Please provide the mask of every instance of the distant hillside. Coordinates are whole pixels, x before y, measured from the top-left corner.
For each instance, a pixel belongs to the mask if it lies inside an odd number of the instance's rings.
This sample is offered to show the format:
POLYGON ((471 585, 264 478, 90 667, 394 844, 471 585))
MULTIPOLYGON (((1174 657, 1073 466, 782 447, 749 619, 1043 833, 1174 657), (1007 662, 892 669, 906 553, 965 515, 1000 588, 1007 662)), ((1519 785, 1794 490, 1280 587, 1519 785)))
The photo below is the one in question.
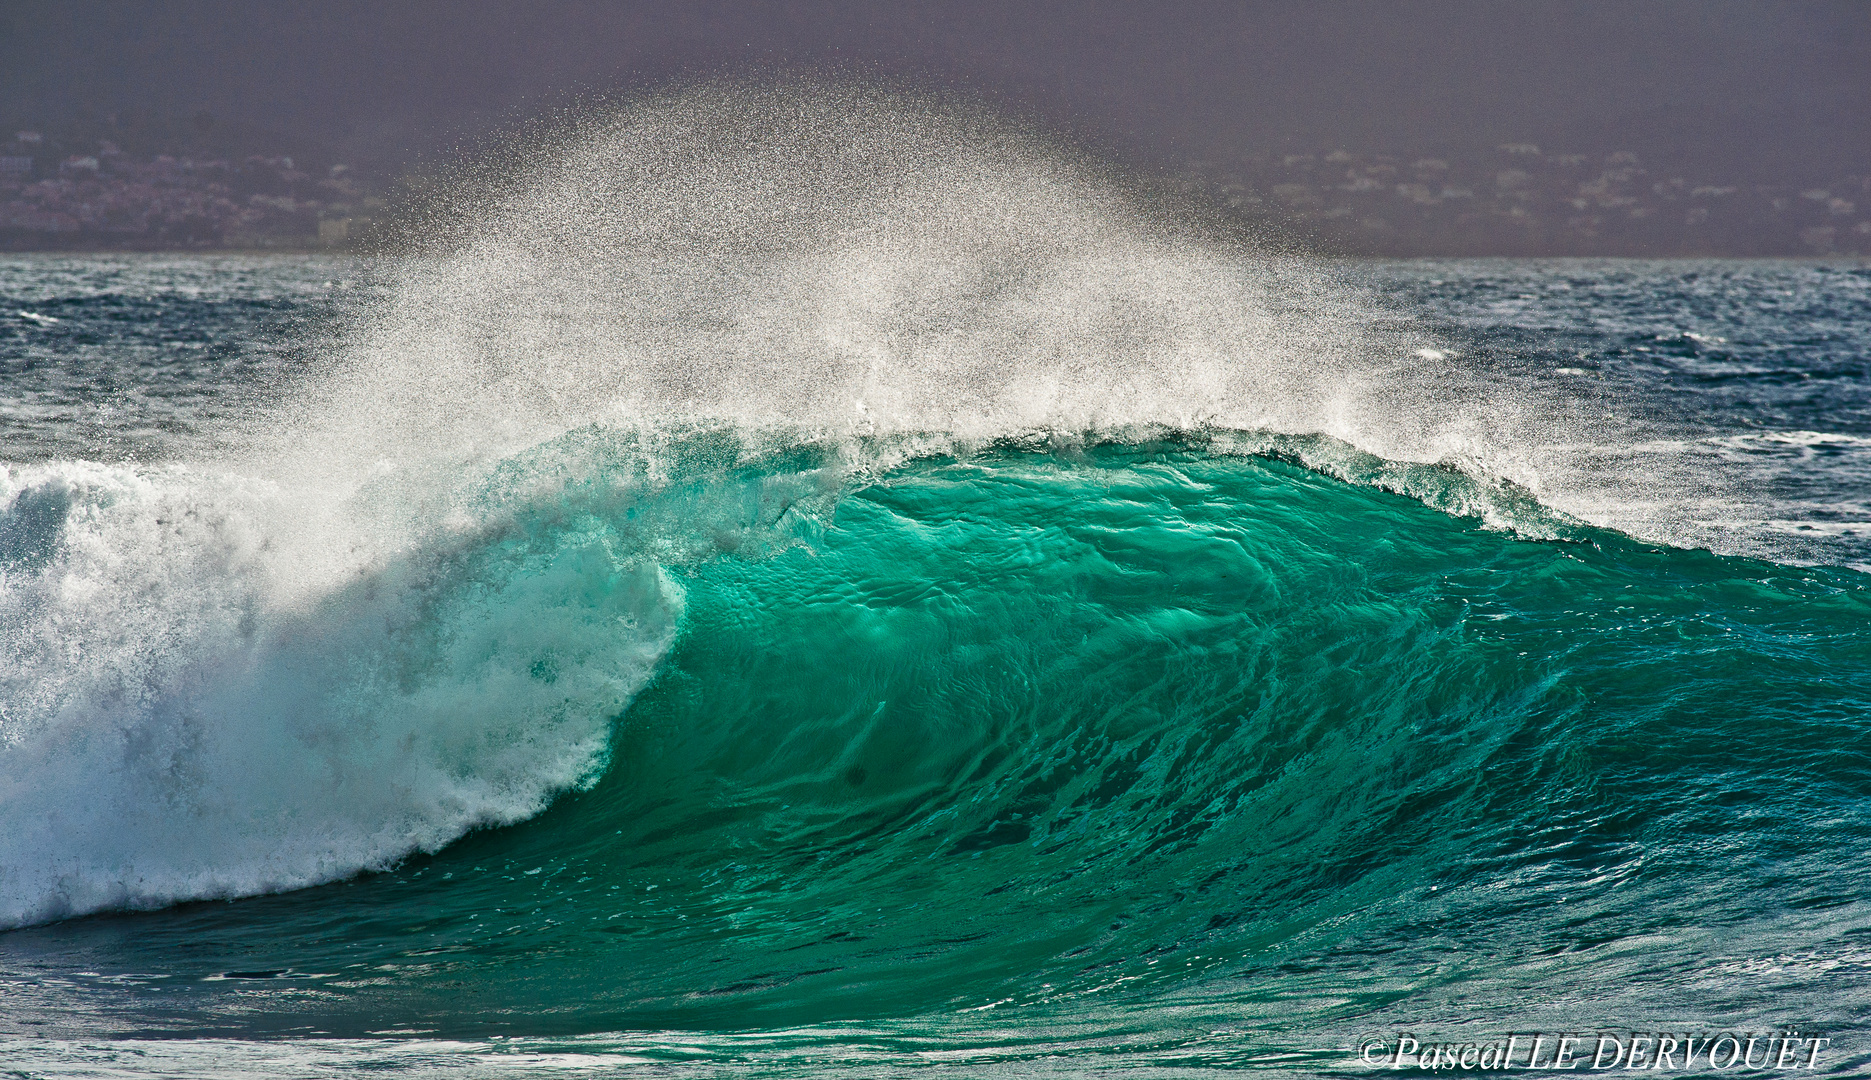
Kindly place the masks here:
POLYGON ((1229 210, 1276 223, 1332 251, 1378 255, 1799 256, 1837 254, 1871 255, 1871 167, 1806 184, 1765 184, 1688 168, 1632 150, 1596 155, 1547 152, 1535 144, 1507 144, 1461 155, 1356 154, 1343 150, 1263 156, 1240 155, 1186 162, 1179 174, 1184 190, 1203 193, 1229 210))

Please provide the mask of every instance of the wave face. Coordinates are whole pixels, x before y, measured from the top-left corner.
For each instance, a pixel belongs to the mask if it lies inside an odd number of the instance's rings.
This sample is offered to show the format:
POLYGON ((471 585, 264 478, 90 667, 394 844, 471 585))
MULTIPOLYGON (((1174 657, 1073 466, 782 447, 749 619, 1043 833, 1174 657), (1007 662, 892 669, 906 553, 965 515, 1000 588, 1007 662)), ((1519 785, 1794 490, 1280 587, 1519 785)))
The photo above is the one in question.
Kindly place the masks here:
POLYGON ((1511 1028, 1746 1024, 1854 1031, 1871 996, 1864 943, 1871 661, 1863 504, 1863 268, 1405 266, 1363 283, 1179 231, 1029 137, 878 94, 710 89, 656 101, 565 141, 439 254, 364 271, 316 262, 242 265, 227 286, 165 264, 4 267, 19 389, 0 433, 0 899, 1 1035, 584 1037, 645 1061, 885 1067, 912 1053, 1008 1064, 1111 1054, 1160 1068, 1330 1059, 1359 1032, 1444 1015, 1511 1028), (277 317, 291 341, 189 364, 168 358, 179 317, 204 342, 277 317), (1831 315, 1786 313, 1793 287, 1829 297, 1831 315), (96 387, 56 358, 90 347, 96 387))
POLYGON ((430 848, 463 823, 512 821, 598 770, 609 717, 661 654, 655 677, 622 714, 597 778, 535 818, 343 885, 154 916, 126 940, 109 920, 15 933, 14 957, 110 954, 119 968, 174 978, 154 1000, 98 980, 92 1007, 193 1009, 196 1025, 305 1026, 342 1033, 390 1027, 459 1034, 767 1027, 927 1016, 993 1006, 972 1025, 1081 1024, 1130 1037, 1170 1005, 1215 1022, 1327 1030, 1351 1018, 1486 993, 1467 1015, 1581 1017, 1552 987, 1622 1013, 1770 1007, 1840 1026, 1863 1004, 1849 935, 1866 869, 1862 804, 1871 770, 1859 733, 1871 697, 1870 582, 1852 570, 1805 570, 1643 545, 1608 533, 1535 543, 1274 457, 1233 455, 1186 441, 924 459, 848 484, 828 484, 829 448, 761 457, 720 434, 665 445, 655 494, 636 489, 635 436, 595 429, 566 436, 531 460, 578 461, 577 479, 407 589, 360 583, 345 620, 332 600, 294 636, 263 618, 241 669, 194 675, 193 743, 171 698, 141 706, 179 733, 160 763, 97 739, 44 757, 45 768, 108 764, 116 773, 68 783, 150 799, 138 818, 57 801, 48 827, 7 841, 112 853, 157 888, 233 864, 303 875, 303 851, 430 848), (618 552, 656 549, 663 571, 620 572, 618 552), (1783 968, 1771 989, 1748 972, 1766 957, 1783 968))

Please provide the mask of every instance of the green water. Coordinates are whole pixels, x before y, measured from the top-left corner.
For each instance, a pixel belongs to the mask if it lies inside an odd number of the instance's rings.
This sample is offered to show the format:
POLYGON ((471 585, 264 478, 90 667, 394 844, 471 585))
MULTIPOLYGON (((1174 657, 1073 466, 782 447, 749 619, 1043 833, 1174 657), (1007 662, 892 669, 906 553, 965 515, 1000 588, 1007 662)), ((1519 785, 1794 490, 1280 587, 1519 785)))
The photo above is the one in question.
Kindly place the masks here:
MULTIPOLYGON (((1721 1023, 1738 1013, 1777 1025, 1856 1023, 1870 764, 1862 729, 1871 686, 1867 577, 1659 548, 1577 526, 1534 540, 1271 456, 1236 456, 1191 444, 988 450, 849 475, 812 448, 764 456, 703 438, 680 448, 673 473, 651 483, 622 448, 578 446, 612 463, 539 495, 537 460, 492 475, 480 497, 525 509, 442 575, 460 595, 520 596, 506 579, 600 549, 615 571, 577 576, 549 603, 610 611, 593 589, 639 590, 651 554, 681 615, 653 678, 621 715, 597 771, 538 817, 334 886, 12 933, 8 956, 99 974, 88 1006, 110 1027, 191 1032, 570 1036, 619 1031, 793 1031, 800 1047, 884 1037, 912 1046, 1046 1044, 1063 1036, 1155 1042, 1241 1061, 1451 1009, 1508 1023, 1721 1023), (1772 979, 1747 966, 1779 957, 1772 979)), ((544 632, 516 662, 549 687, 561 662, 544 632)))

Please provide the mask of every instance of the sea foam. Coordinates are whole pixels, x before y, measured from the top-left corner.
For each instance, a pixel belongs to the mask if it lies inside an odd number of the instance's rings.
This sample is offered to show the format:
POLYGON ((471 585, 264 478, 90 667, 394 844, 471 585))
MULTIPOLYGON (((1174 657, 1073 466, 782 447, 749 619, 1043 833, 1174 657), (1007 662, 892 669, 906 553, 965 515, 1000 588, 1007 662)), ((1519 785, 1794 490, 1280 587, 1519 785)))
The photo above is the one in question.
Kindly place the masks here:
POLYGON ((609 724, 649 675, 672 635, 682 593, 652 564, 629 558, 601 528, 559 524, 544 530, 496 513, 398 545, 372 546, 359 526, 339 551, 329 548, 347 512, 298 498, 265 481, 178 467, 144 470, 65 463, 0 472, 0 531, 14 548, 0 577, 0 639, 10 660, 0 678, 0 927, 101 910, 279 890, 333 879, 443 845, 476 825, 509 823, 537 813, 552 794, 593 778, 603 762, 609 724))

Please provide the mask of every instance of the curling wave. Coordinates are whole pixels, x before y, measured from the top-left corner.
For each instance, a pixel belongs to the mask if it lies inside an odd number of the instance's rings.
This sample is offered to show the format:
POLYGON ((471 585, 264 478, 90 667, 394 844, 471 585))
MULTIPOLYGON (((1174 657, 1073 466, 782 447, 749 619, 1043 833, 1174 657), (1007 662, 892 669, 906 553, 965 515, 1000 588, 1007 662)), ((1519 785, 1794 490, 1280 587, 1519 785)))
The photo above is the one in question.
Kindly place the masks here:
MULTIPOLYGON (((286 890, 382 869, 351 894, 259 900, 219 924, 231 936, 370 910, 347 954, 394 983, 326 984, 342 1011, 393 992, 410 1014, 490 1011, 510 985, 430 982, 442 953, 494 960, 579 994, 548 1009, 569 1028, 794 1020, 1160 989, 1320 935, 1406 936, 1413 920, 1470 914, 1523 956, 1539 952, 1543 925, 1486 902, 1490 889, 1557 904, 1586 877, 1646 898, 1621 935, 1689 921, 1682 896, 1748 921, 1746 898, 1695 878, 1691 856, 1719 832, 1726 790, 1760 791, 1773 814, 1747 840, 1821 877, 1854 871, 1849 821, 1774 786, 1788 769, 1863 792, 1853 724, 1866 707, 1863 577, 1644 544, 1696 540, 1694 508, 1738 497, 1680 460, 1609 461, 1618 419, 1573 384, 1509 379, 1362 305, 1305 265, 1181 234, 1026 137, 874 94, 713 89, 654 102, 569 142, 434 254, 410 261, 306 398, 258 413, 222 460, 135 466, 63 461, 5 467, 0 483, 0 695, 0 924, 286 890), (1700 752, 1690 729, 1722 731, 1725 757, 1700 752), (1591 843, 1567 841, 1581 821, 1611 824, 1591 843)), ((245 948, 254 968, 285 972, 321 962, 290 936, 245 948)))

